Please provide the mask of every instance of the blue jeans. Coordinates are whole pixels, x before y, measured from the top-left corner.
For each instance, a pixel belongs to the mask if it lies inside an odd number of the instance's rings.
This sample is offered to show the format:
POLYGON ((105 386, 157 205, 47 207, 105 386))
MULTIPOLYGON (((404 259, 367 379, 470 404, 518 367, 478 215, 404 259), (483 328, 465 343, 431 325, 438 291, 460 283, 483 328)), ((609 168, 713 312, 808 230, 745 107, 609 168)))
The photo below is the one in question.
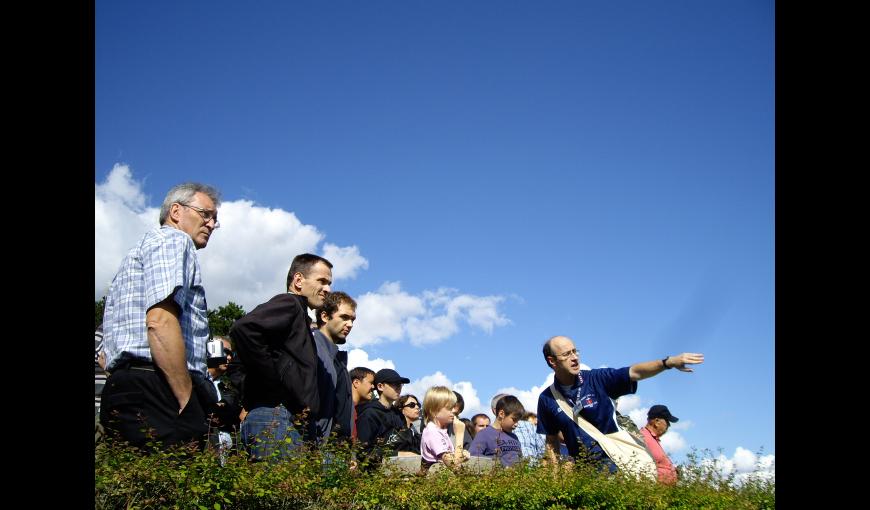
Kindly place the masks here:
POLYGON ((294 416, 282 405, 277 407, 260 407, 252 409, 247 415, 241 425, 241 440, 254 460, 268 460, 275 461, 288 458, 292 452, 302 446, 302 437, 293 422, 294 416))

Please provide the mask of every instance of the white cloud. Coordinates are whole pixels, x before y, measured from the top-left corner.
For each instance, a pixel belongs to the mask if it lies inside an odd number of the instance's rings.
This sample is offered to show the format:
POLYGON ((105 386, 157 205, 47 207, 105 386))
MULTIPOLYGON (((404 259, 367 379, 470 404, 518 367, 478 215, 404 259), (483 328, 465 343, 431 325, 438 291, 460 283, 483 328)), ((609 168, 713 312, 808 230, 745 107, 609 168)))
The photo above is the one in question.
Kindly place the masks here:
POLYGON ((392 360, 385 360, 381 358, 370 359, 368 353, 361 349, 353 349, 348 352, 348 371, 360 366, 368 368, 376 372, 384 368, 395 369, 395 365, 392 360))
POLYGON ((625 395, 618 398, 617 405, 617 409, 620 413, 625 414, 629 413, 637 409, 641 406, 641 400, 639 396, 635 395, 625 395))
POLYGON ((357 246, 339 247, 331 243, 326 243, 324 246, 323 256, 333 264, 332 273, 335 280, 348 278, 355 279, 359 270, 368 269, 369 264, 368 260, 361 256, 357 246))
POLYGON ((404 394, 415 394, 422 403, 426 392, 430 387, 437 386, 445 386, 453 390, 453 383, 447 376, 440 371, 437 371, 433 374, 427 375, 415 380, 408 384, 404 385, 402 392, 404 394))
POLYGON ((537 413, 537 405, 539 396, 542 391, 553 383, 555 373, 551 371, 546 377, 541 386, 534 386, 529 390, 522 390, 515 387, 507 387, 501 388, 494 393, 486 403, 487 410, 487 414, 493 414, 489 408, 491 398, 497 394, 504 393, 512 395, 517 397, 523 405, 527 412, 533 412, 537 413))
MULTIPOLYGON (((220 208, 221 228, 215 232, 206 248, 198 251, 209 308, 217 308, 232 300, 249 312, 257 305, 286 290, 286 275, 293 257, 304 252, 315 253, 324 236, 315 226, 302 224, 293 212, 258 206, 249 200, 224 201, 220 208)), ((142 183, 134 180, 128 165, 115 165, 105 182, 95 185, 95 300, 105 295, 122 259, 146 231, 158 225, 159 207, 146 207, 147 198, 142 191, 142 183)), ((334 279, 354 278, 359 270, 368 268, 368 261, 360 255, 358 246, 340 247, 328 243, 324 246, 323 255, 336 257, 334 279)))
POLYGON ((498 305, 504 298, 500 296, 478 296, 459 293, 456 289, 440 288, 434 291, 425 291, 418 295, 412 295, 402 290, 400 282, 386 282, 375 292, 366 293, 358 297, 357 318, 353 336, 348 338, 348 343, 356 347, 406 339, 418 346, 438 342, 456 333, 463 322, 490 335, 495 327, 510 324, 509 320, 498 312, 498 305))
POLYGON ((427 375, 415 380, 410 383, 405 385, 402 390, 402 394, 413 394, 422 402, 428 389, 433 386, 444 386, 461 394, 465 405, 460 417, 465 417, 469 418, 474 415, 480 413, 490 414, 488 407, 488 403, 482 406, 478 393, 470 381, 461 381, 454 383, 441 371, 437 371, 433 374, 427 375))
POLYGON ((670 428, 661 438, 661 446, 669 456, 687 449, 688 446, 686 441, 680 433, 670 428))
POLYGON ((739 485, 752 478, 771 481, 775 481, 775 456, 771 454, 759 457, 751 451, 739 446, 735 450, 733 457, 729 458, 722 454, 714 458, 706 458, 701 461, 701 465, 706 468, 718 473, 723 478, 734 474, 734 485, 739 485))
POLYGON ((123 257, 134 245, 145 231, 158 224, 159 208, 145 208, 146 197, 141 191, 141 184, 133 179, 128 165, 116 164, 104 183, 95 185, 95 300, 106 294, 123 257))

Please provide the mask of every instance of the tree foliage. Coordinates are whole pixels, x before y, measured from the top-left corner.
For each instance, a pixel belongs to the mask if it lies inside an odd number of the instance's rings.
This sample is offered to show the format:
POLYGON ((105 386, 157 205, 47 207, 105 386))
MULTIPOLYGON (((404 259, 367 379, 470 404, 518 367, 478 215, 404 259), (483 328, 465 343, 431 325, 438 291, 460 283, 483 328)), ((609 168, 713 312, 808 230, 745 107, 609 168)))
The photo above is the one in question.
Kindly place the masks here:
MULTIPOLYGON (((231 327, 235 321, 245 315, 245 311, 241 306, 231 301, 227 305, 218 307, 217 309, 207 311, 209 325, 212 335, 219 335, 224 336, 228 334, 231 327)), ((104 295, 99 301, 95 301, 95 330, 102 324, 105 306, 106 298, 104 295)))
POLYGON ((245 310, 234 302, 230 301, 227 305, 218 307, 216 310, 208 310, 207 314, 210 331, 213 336, 224 336, 228 335, 230 329, 235 321, 245 315, 245 310))
POLYGON ((95 322, 94 331, 102 324, 104 312, 106 298, 105 296, 100 300, 95 302, 95 322))

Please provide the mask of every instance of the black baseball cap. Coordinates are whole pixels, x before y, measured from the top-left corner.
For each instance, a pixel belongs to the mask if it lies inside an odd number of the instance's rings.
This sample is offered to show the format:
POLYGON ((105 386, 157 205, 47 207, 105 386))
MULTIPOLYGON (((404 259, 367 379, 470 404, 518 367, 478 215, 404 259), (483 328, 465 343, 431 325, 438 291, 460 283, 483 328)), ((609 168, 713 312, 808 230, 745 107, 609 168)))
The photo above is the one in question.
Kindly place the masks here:
POLYGON ((410 383, 410 379, 402 377, 394 370, 387 368, 378 371, 375 376, 374 383, 376 385, 382 383, 400 383, 405 384, 410 383))
POLYGON ((662 418, 672 423, 676 423, 679 419, 671 414, 667 407, 663 405, 653 405, 648 412, 648 419, 658 418, 662 418))

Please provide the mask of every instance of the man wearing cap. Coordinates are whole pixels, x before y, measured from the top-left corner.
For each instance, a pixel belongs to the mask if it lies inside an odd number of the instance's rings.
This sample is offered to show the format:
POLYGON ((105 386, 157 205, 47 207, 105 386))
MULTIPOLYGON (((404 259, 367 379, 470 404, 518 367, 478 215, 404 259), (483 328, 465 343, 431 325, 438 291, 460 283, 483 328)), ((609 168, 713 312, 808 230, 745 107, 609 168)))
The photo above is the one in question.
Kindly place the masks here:
POLYGON ((657 467, 658 475, 658 482, 665 484, 675 484, 677 480, 677 475, 676 470, 672 463, 664 451, 660 443, 660 437, 666 433, 671 423, 677 422, 678 418, 672 415, 666 406, 662 405, 653 405, 648 412, 648 422, 641 431, 647 447, 652 455, 657 467))
POLYGON ((378 371, 375 375, 374 383, 378 391, 379 399, 361 403, 358 407, 357 432, 359 442, 363 443, 372 464, 378 464, 383 456, 396 455, 392 446, 393 442, 398 439, 397 433, 407 426, 403 418, 391 405, 400 397, 403 384, 408 384, 410 380, 401 376, 394 370, 386 368, 378 371))

